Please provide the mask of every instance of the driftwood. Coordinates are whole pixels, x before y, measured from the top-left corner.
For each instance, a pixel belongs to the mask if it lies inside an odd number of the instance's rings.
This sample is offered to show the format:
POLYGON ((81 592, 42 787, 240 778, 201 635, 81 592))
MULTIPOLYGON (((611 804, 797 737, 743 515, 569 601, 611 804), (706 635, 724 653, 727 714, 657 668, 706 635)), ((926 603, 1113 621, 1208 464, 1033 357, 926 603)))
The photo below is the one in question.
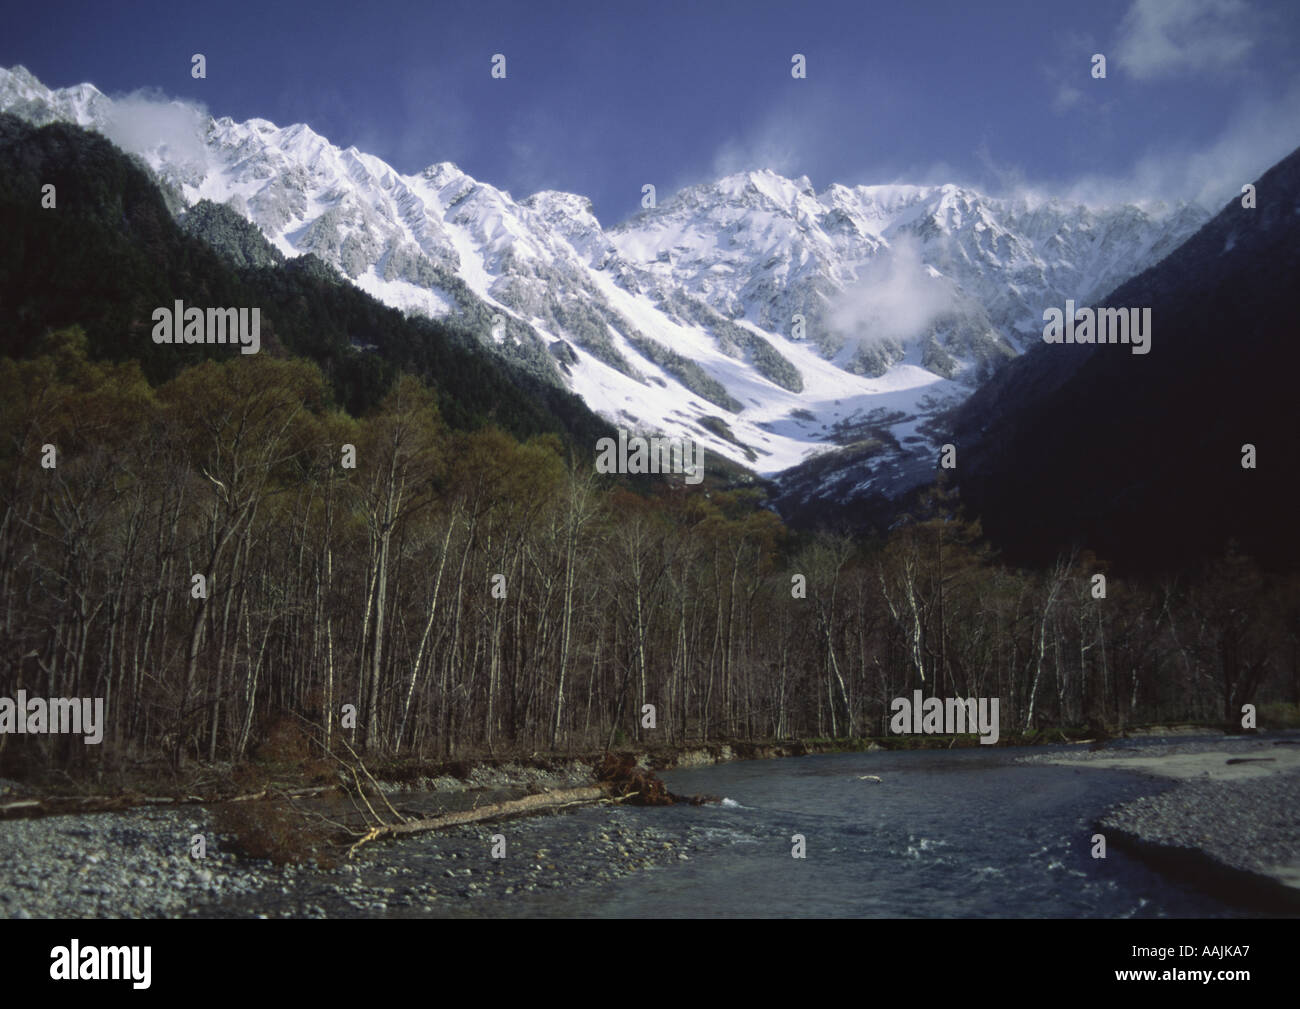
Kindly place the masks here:
POLYGON ((258 792, 241 795, 225 801, 238 802, 256 800, 276 796, 292 798, 300 798, 323 794, 336 791, 338 786, 332 785, 310 787, 286 790, 273 788, 267 788, 258 792))
POLYGON ((408 820, 402 823, 374 825, 349 848, 349 857, 364 843, 380 839, 425 832, 548 809, 556 809, 606 800, 621 801, 624 797, 613 797, 610 785, 602 785, 562 789, 536 794, 468 810, 448 813, 422 819, 408 820))
MULTIPOLYGON (((634 756, 607 753, 594 769, 596 781, 593 785, 548 791, 472 809, 419 819, 407 819, 392 810, 403 822, 384 822, 367 801, 367 809, 376 821, 349 847, 349 858, 362 845, 374 840, 431 831, 527 813, 605 801, 654 806, 686 803, 697 805, 711 800, 702 796, 680 796, 670 793, 653 772, 637 765, 634 756)), ((354 758, 367 778, 374 781, 354 753, 354 758)))
POLYGON ((634 755, 606 753, 593 769, 598 784, 609 789, 612 795, 627 800, 632 804, 654 806, 680 804, 698 805, 718 800, 704 796, 682 796, 671 793, 653 771, 639 765, 634 755))
POLYGON ((40 807, 42 804, 41 800, 21 800, 0 804, 0 816, 5 816, 10 815, 11 811, 18 811, 27 808, 36 807, 40 807))

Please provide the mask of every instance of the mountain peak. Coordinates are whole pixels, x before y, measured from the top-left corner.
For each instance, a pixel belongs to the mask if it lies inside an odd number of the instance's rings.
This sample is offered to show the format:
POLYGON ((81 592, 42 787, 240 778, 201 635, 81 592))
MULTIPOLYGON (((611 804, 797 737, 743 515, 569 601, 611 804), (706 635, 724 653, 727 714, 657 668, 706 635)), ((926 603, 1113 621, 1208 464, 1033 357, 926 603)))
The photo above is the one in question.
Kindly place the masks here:
POLYGON ((84 126, 89 126, 100 122, 111 101, 90 83, 84 83, 54 91, 42 83, 23 66, 19 65, 7 70, 0 68, 0 108, 14 112, 29 121, 41 125, 57 121, 71 122, 84 126))
MULTIPOLYGON (((57 120, 90 126, 143 154, 178 208, 209 200, 248 218, 286 258, 312 253, 367 292, 401 311, 454 318, 487 348, 544 380, 565 386, 609 419, 675 437, 698 438, 707 450, 764 473, 778 473, 869 429, 900 447, 890 459, 904 475, 933 470, 931 448, 919 434, 938 409, 964 398, 981 378, 1015 353, 1047 305, 1086 299, 1158 261, 1199 223, 1191 218, 1158 222, 1117 209, 1084 216, 1073 206, 1028 211, 960 186, 828 186, 819 196, 805 174, 793 179, 765 167, 688 187, 615 227, 603 229, 587 196, 555 190, 538 191, 522 201, 442 160, 411 176, 354 147, 341 149, 305 125, 171 115, 121 123, 114 102, 88 86, 51 93, 22 68, 0 73, 0 107, 40 126, 57 120)), ((205 208, 190 225, 224 237, 248 259, 259 254, 229 215, 205 208)))
POLYGON ((30 86, 43 87, 39 81, 29 72, 25 66, 20 64, 8 69, 0 66, 0 83, 12 78, 22 83, 30 86))
POLYGON ((449 161, 441 161, 429 165, 422 173, 422 177, 436 186, 442 186, 454 181, 469 179, 468 175, 455 164, 449 161))
POLYGON ((806 176, 797 181, 787 178, 768 168, 732 173, 715 183, 718 190, 732 196, 738 196, 742 194, 756 194, 782 207, 790 207, 798 196, 811 188, 806 176))

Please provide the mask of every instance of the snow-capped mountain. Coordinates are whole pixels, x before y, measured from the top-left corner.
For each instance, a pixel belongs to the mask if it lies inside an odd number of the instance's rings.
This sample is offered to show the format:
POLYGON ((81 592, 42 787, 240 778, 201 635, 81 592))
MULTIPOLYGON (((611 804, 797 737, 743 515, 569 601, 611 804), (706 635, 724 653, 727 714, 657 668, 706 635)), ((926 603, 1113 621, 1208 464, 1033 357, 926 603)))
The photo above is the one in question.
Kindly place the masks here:
MULTIPOLYGON (((1088 304, 1177 247, 1209 216, 1194 206, 1091 209, 1079 205, 994 199, 957 186, 814 186, 767 171, 742 173, 684 190, 615 227, 603 228, 585 197, 546 190, 521 201, 443 161, 410 176, 353 147, 341 150, 306 126, 202 117, 181 103, 154 103, 145 117, 134 99, 112 100, 88 84, 52 91, 21 67, 0 71, 0 108, 38 124, 64 120, 101 132, 148 163, 179 210, 205 199, 228 205, 253 222, 286 257, 313 252, 381 301, 410 312, 456 317, 489 347, 570 388, 613 422, 703 442, 707 449, 765 474, 778 474, 831 447, 861 443, 864 429, 889 434, 889 473, 905 482, 933 468, 934 450, 924 424, 938 410, 954 405, 1041 332, 1042 310, 1071 298, 1088 304)), ((877 476, 883 455, 862 463, 867 484, 877 476)))

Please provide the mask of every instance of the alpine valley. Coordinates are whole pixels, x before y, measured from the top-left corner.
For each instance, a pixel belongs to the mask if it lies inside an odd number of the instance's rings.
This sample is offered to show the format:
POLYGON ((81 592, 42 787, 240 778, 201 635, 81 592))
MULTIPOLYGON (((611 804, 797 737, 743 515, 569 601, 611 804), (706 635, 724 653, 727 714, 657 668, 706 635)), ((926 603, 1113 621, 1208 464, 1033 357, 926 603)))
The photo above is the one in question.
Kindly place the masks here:
POLYGON ((1193 204, 1092 207, 1053 200, 999 199, 956 185, 826 185, 755 170, 688 187, 614 227, 601 226, 584 196, 547 190, 519 199, 444 162, 408 176, 354 147, 339 149, 307 126, 209 118, 175 102, 166 137, 133 127, 130 100, 113 100, 89 84, 50 90, 21 66, 0 71, 0 109, 36 125, 65 121, 99 132, 148 163, 176 216, 200 225, 221 204, 253 223, 285 258, 313 253, 375 298, 409 314, 449 319, 476 335, 483 345, 549 383, 571 390, 615 426, 701 443, 711 459, 722 457, 773 481, 778 508, 789 517, 814 514, 822 501, 841 507, 902 494, 933 477, 938 446, 936 416, 961 404, 1005 363, 1041 341, 1043 308, 1064 303, 1097 304, 1118 285, 1162 260, 1207 221, 1209 214, 1193 204))

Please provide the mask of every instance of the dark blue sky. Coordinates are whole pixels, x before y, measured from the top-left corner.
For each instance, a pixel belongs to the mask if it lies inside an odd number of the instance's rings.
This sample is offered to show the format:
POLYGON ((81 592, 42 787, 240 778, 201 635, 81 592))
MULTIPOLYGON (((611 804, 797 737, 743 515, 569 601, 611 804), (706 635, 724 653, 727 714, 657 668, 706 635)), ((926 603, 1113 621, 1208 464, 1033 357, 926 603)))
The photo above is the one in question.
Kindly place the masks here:
POLYGON ((32 3, 10 11, 0 45, 0 66, 24 65, 50 87, 89 81, 112 95, 148 88, 203 103, 212 115, 307 123, 342 147, 352 143, 409 173, 444 159, 520 198, 541 188, 556 188, 591 195, 602 223, 612 225, 637 209, 642 184, 655 182, 661 199, 681 186, 751 166, 808 176, 819 189, 831 182, 958 181, 997 191, 1022 185, 1085 198, 1199 197, 1217 205, 1300 141, 1300 5, 1291 0, 1022 0, 989 4, 919 0, 770 3, 752 2, 452 2, 120 3, 32 3), (207 80, 190 78, 190 56, 199 51, 209 59, 207 80), (808 79, 793 80, 790 59, 796 51, 807 55, 808 79), (490 78, 491 56, 507 55, 507 79, 490 78), (1107 79, 1091 78, 1091 55, 1107 55, 1107 79))

